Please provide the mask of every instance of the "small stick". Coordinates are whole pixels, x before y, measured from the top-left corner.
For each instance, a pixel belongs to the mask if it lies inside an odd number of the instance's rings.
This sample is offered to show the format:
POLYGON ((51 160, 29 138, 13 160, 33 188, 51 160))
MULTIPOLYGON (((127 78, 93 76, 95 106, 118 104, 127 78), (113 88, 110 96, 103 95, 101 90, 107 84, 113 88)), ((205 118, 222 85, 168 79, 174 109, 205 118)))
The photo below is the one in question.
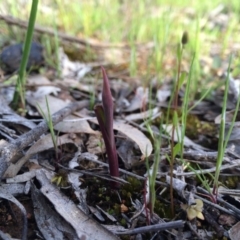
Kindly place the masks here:
POLYGON ((173 221, 166 223, 161 223, 153 225, 141 227, 135 229, 123 231, 118 231, 114 232, 115 234, 120 235, 130 235, 149 232, 154 232, 166 230, 176 228, 183 228, 185 222, 181 220, 177 220, 179 221, 173 221))
MULTIPOLYGON (((69 35, 62 32, 58 32, 58 37, 63 41, 73 42, 78 44, 84 48, 89 47, 97 49, 108 48, 126 48, 130 49, 132 47, 128 44, 115 44, 103 43, 95 42, 90 39, 85 39, 69 35)), ((0 15, 0 20, 4 20, 7 24, 12 25, 18 26, 22 28, 27 28, 28 24, 29 23, 20 19, 16 18, 10 16, 0 15)), ((42 34, 47 34, 53 36, 55 36, 55 30, 50 28, 42 27, 44 26, 35 25, 35 31, 42 34)), ((150 49, 154 47, 154 43, 152 41, 151 43, 145 44, 135 44, 136 47, 142 47, 148 49, 150 49)))

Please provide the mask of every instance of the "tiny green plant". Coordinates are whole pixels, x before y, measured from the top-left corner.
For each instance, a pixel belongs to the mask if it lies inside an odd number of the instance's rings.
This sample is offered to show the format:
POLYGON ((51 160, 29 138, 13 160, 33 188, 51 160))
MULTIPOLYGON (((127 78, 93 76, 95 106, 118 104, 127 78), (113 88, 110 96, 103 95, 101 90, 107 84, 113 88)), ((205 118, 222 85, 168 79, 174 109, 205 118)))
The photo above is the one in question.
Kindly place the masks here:
POLYGON ((235 110, 231 125, 228 132, 226 136, 225 135, 225 131, 226 121, 225 116, 226 118, 227 100, 229 90, 230 72, 230 68, 232 59, 231 55, 229 62, 227 76, 225 84, 225 88, 224 95, 222 111, 221 115, 220 128, 218 146, 218 152, 217 159, 215 177, 214 175, 213 195, 217 196, 218 187, 219 181, 218 182, 221 169, 223 159, 226 148, 237 116, 239 108, 240 102, 240 97, 238 97, 238 99, 235 110))
POLYGON ((38 104, 38 108, 48 125, 49 130, 51 135, 52 140, 55 152, 56 159, 58 159, 58 138, 55 133, 54 130, 53 122, 52 121, 51 114, 49 106, 47 97, 45 97, 47 109, 47 116, 46 114, 38 104))
MULTIPOLYGON (((53 121, 52 120, 51 113, 47 97, 45 97, 47 109, 47 114, 44 112, 42 108, 38 105, 38 108, 48 125, 49 130, 51 135, 51 137, 55 152, 55 160, 58 161, 59 161, 60 157, 58 146, 58 134, 56 135, 54 131, 53 121)), ((65 187, 68 185, 67 174, 63 169, 59 169, 57 163, 56 164, 56 169, 58 169, 58 171, 51 180, 51 182, 55 183, 57 186, 61 187, 65 187)), ((61 150, 60 148, 60 154, 61 152, 62 148, 61 150)))
MULTIPOLYGON (((155 188, 157 173, 159 168, 160 156, 161 137, 162 131, 162 127, 161 129, 162 123, 162 118, 161 120, 159 128, 159 132, 160 132, 159 136, 156 136, 151 128, 151 117, 152 113, 151 112, 149 120, 144 120, 144 123, 149 134, 154 143, 154 160, 152 166, 150 167, 148 158, 146 158, 147 177, 146 186, 146 195, 148 195, 148 200, 146 197, 146 204, 148 204, 150 211, 151 216, 153 216, 156 199, 156 192, 155 188)), ((153 109, 151 107, 151 102, 149 105, 149 109, 153 109)), ((151 95, 151 90, 150 93, 151 95)))
POLYGON ((148 172, 148 177, 149 189, 148 187, 149 195, 149 203, 150 213, 152 217, 154 213, 154 208, 156 200, 156 193, 155 186, 157 174, 159 168, 160 156, 160 152, 161 138, 157 139, 155 138, 154 142, 155 144, 154 161, 151 169, 150 169, 148 161, 146 161, 148 172))
MULTIPOLYGON (((102 105, 99 104, 95 106, 94 110, 99 124, 100 130, 103 136, 104 141, 106 148, 106 150, 108 157, 109 164, 110 174, 112 177, 119 177, 118 159, 114 136, 113 125, 113 120, 114 106, 111 92, 108 78, 104 68, 102 67, 103 80, 102 99, 102 105)), ((112 188, 117 188, 119 187, 119 183, 115 182, 111 183, 112 188)))
MULTIPOLYGON (((171 160, 170 161, 170 188, 171 210, 172 214, 174 217, 173 186, 173 169, 175 156, 182 150, 183 142, 181 138, 179 136, 179 130, 178 132, 179 126, 179 119, 177 110, 178 108, 178 103, 179 91, 185 79, 185 74, 181 72, 181 68, 182 58, 184 47, 187 44, 188 40, 188 36, 187 32, 184 32, 182 36, 181 43, 178 44, 177 51, 177 66, 176 81, 174 85, 174 88, 169 104, 172 104, 173 112, 172 130, 171 137, 171 157, 167 159, 171 160), (179 142, 175 146, 174 143, 174 137, 177 132, 179 142)), ((183 113, 182 122, 183 125, 185 120, 186 122, 186 117, 183 113)), ((169 112, 167 114, 167 118, 168 120, 169 112)), ((186 109, 183 109, 185 112, 187 114, 186 109)), ((168 109, 168 112, 170 109, 170 105, 168 109)), ((181 136, 183 137, 183 130, 181 136)), ((187 90, 186 94, 187 96, 188 92, 187 90)))
POLYGON ((21 103, 20 109, 25 109, 25 96, 26 76, 26 68, 30 51, 31 47, 32 39, 34 28, 37 12, 38 4, 38 0, 32 0, 32 4, 31 9, 29 21, 27 32, 24 43, 23 54, 23 56, 21 60, 19 72, 16 89, 15 91, 13 100, 12 105, 15 109, 19 107, 19 98, 20 100, 20 105, 21 103))

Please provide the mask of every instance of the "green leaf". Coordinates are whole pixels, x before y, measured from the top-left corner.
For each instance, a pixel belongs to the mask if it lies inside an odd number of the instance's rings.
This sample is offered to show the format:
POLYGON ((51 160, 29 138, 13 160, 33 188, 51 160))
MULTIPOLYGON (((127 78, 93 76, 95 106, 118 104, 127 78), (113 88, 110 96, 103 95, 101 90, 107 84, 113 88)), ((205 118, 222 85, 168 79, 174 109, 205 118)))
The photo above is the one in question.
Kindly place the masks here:
POLYGON ((186 72, 182 72, 180 77, 179 80, 179 88, 181 88, 183 84, 186 77, 186 72))
POLYGON ((178 155, 180 153, 181 147, 181 143, 179 142, 174 146, 173 151, 173 156, 175 159, 176 155, 178 155))

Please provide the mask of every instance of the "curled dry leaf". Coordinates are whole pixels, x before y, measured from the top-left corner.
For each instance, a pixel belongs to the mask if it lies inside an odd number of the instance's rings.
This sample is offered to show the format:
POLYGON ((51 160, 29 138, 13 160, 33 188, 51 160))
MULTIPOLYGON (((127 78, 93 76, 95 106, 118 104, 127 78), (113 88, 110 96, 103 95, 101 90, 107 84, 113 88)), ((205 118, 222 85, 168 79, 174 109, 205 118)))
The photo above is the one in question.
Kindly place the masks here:
POLYGON ((145 106, 148 101, 149 91, 149 89, 148 88, 138 87, 136 90, 135 96, 133 98, 130 103, 129 107, 123 111, 129 112, 134 111, 138 109, 144 109, 145 106))
MULTIPOLYGON (((121 139, 119 137, 118 142, 118 146, 119 146, 117 150, 118 154, 118 155, 121 159, 124 164, 125 168, 127 169, 131 169, 134 164, 139 162, 139 157, 134 153, 135 147, 136 144, 131 140, 130 139, 126 139, 126 137, 125 137, 121 139)), ((119 132, 118 136, 120 134, 119 132)))
POLYGON ((39 229, 43 235, 44 239, 52 240, 56 239, 71 239, 75 240, 79 239, 76 233, 69 223, 68 223, 55 211, 54 210, 47 200, 40 191, 34 184, 32 184, 31 189, 31 195, 34 208, 34 216, 39 229), (65 238, 64 233, 67 232, 69 237, 65 238), (47 221, 45 220, 48 219, 47 221))
MULTIPOLYGON (((138 145, 140 150, 142 154, 142 158, 148 157, 152 153, 153 147, 151 142, 141 131, 136 128, 135 128, 128 124, 124 121, 118 120, 117 122, 116 119, 113 123, 113 126, 114 130, 120 131, 123 134, 132 140, 138 145)), ((76 115, 78 115, 82 117, 89 117, 89 121, 95 123, 93 124, 98 124, 98 120, 97 122, 96 118, 93 118, 83 113, 78 114, 77 112, 76 115)))
POLYGON ((48 178, 49 173, 47 173, 48 171, 41 170, 37 170, 36 175, 37 179, 41 185, 40 191, 53 205, 56 211, 74 230, 76 234, 79 239, 94 240, 102 239, 109 240, 114 240, 119 238, 109 231, 103 227, 97 222, 81 211, 74 202, 61 192, 60 192, 58 188, 51 183, 48 178))
MULTIPOLYGON (((140 149, 143 155, 143 158, 148 157, 151 153, 153 149, 152 145, 150 141, 142 132, 128 124, 127 124, 123 121, 114 121, 113 128, 121 132, 131 139, 135 142, 136 142, 140 149)), ((67 105, 67 102, 51 96, 48 96, 48 102, 51 113, 52 114, 60 109, 66 105, 67 105)), ((31 103, 33 104, 31 105, 37 106, 37 102, 41 108, 46 115, 47 115, 47 108, 45 98, 40 98, 42 99, 36 99, 36 101, 31 103)), ((80 125, 82 123, 81 122, 86 126, 86 124, 81 121, 76 121, 78 122, 73 121, 68 127, 69 127, 69 131, 72 132, 71 128, 74 129, 79 128, 77 129, 82 129, 80 125)), ((60 123, 55 126, 62 126, 62 130, 63 128, 66 132, 66 123, 60 123)), ((88 120, 97 124, 98 124, 97 120, 92 118, 88 120)), ((87 130, 92 131, 87 133, 94 133, 94 134, 98 133, 97 131, 89 130, 87 130)))
POLYGON ((64 81, 60 80, 55 80, 55 83, 58 85, 62 86, 66 88, 72 88, 77 89, 81 91, 88 92, 86 93, 91 93, 95 91, 95 86, 93 84, 89 83, 85 83, 85 84, 81 82, 79 82, 71 78, 65 78, 64 81))
MULTIPOLYGON (((1 199, 5 199, 9 201, 10 202, 14 203, 19 209, 21 211, 23 222, 23 226, 22 235, 21 239, 27 239, 27 214, 26 210, 22 204, 12 195, 6 190, 6 192, 2 187, 0 190, 0 197, 1 199)), ((2 237, 1 239, 3 239, 2 237)))
POLYGON ((87 73, 91 71, 91 67, 83 63, 77 62, 77 61, 75 62, 71 61, 68 57, 64 52, 62 48, 60 48, 59 51, 58 56, 59 54, 59 60, 61 67, 61 72, 62 78, 73 78, 77 80, 79 80, 84 77, 87 73))
POLYGON ((33 171, 26 172, 22 174, 20 174, 16 176, 11 178, 7 178, 6 181, 6 183, 19 183, 26 182, 30 180, 35 177, 36 174, 35 173, 36 170, 31 170, 33 171))
MULTIPOLYGON (((47 150, 54 147, 51 136, 51 134, 49 134, 40 139, 33 145, 30 148, 27 152, 26 154, 28 155, 37 153, 42 151, 47 150)), ((57 142, 58 146, 68 143, 70 143, 75 144, 73 140, 70 138, 68 134, 66 134, 57 138, 57 142)))
POLYGON ((239 240, 240 238, 240 221, 236 223, 229 231, 229 236, 231 240, 239 240))
MULTIPOLYGON (((51 114, 53 114, 60 110, 61 109, 67 106, 70 102, 71 101, 64 101, 58 98, 48 95, 47 98, 48 103, 51 114)), ((29 104, 37 108, 40 107, 42 111, 43 111, 46 116, 48 116, 48 109, 46 104, 46 100, 45 96, 44 96, 36 98, 32 97, 28 99, 27 100, 29 104)))
POLYGON ((143 155, 142 157, 144 158, 147 157, 151 154, 153 149, 152 145, 150 141, 142 132, 128 124, 127 125, 124 121, 120 121, 120 120, 118 121, 114 121, 113 126, 114 129, 119 131, 128 137, 136 143, 139 147, 143 155))
POLYGON ((161 115, 161 113, 158 107, 145 111, 139 113, 131 114, 130 114, 125 117, 125 119, 129 121, 133 121, 145 119, 151 117, 155 117, 157 114, 157 116, 161 115))
POLYGON ((84 133, 96 135, 98 135, 101 133, 98 131, 94 131, 90 126, 87 120, 79 118, 78 118, 75 116, 68 116, 61 122, 54 126, 54 129, 60 132, 69 133, 84 133))
POLYGON ((52 82, 49 79, 42 75, 38 74, 39 75, 34 75, 29 77, 27 81, 28 81, 29 84, 34 86, 35 85, 39 87, 36 87, 35 91, 27 91, 26 94, 27 99, 36 98, 42 97, 46 95, 53 94, 56 96, 61 90, 61 89, 53 85, 51 87, 52 82))

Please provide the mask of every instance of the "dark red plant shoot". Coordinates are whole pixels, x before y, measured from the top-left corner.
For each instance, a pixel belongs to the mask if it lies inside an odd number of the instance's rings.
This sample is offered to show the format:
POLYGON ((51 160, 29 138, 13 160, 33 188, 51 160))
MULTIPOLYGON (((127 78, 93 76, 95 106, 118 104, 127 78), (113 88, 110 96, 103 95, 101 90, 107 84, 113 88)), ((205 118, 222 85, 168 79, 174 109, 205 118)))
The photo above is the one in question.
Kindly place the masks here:
MULTIPOLYGON (((104 68, 102 67, 101 66, 103 77, 103 81, 102 100, 102 104, 99 104, 94 107, 94 109, 99 125, 104 141, 108 158, 110 173, 111 177, 119 177, 119 170, 117 153, 114 136, 113 125, 113 121, 114 105, 110 88, 109 81, 104 68)), ((112 188, 118 188, 120 184, 114 181, 115 182, 111 183, 112 188)))

